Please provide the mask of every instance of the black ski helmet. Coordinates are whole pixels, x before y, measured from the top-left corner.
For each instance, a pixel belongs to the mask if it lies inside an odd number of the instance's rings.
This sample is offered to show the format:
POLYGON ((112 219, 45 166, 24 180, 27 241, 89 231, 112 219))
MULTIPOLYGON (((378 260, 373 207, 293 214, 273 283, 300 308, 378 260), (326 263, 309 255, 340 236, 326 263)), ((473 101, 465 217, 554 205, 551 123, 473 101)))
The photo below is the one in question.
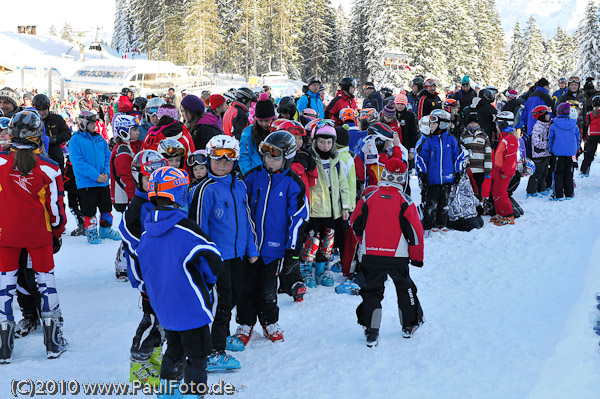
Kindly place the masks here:
POLYGON ((483 98, 489 101, 489 103, 493 103, 495 99, 495 97, 493 93, 490 89, 485 88, 485 89, 480 90, 478 97, 483 98))
POLYGON ((249 102, 255 102, 257 101, 257 97, 253 91, 250 88, 244 87, 237 89, 235 94, 236 100, 244 103, 249 102))
POLYGON ((148 100, 144 97, 139 96, 141 97, 136 97, 133 102, 133 105, 135 108, 136 106, 139 111, 143 111, 145 109, 148 102, 148 100))
POLYGON ((277 110, 280 115, 282 111, 287 113, 291 115, 293 118, 296 112, 296 104, 294 99, 290 96, 286 96, 282 98, 281 98, 279 102, 278 101, 278 106, 277 110))
POLYGON ((8 126, 8 132, 14 147, 19 148, 39 148, 42 144, 42 139, 41 141, 43 125, 40 115, 34 110, 28 109, 15 114, 12 118, 8 126))
POLYGON ((292 165, 296 152, 296 142, 294 136, 289 132, 282 130, 278 130, 268 135, 265 139, 259 146, 259 151, 263 157, 267 152, 260 151, 269 147, 274 147, 281 151, 284 161, 280 170, 281 171, 288 169, 292 165))
POLYGON ((342 90, 348 92, 349 90, 352 86, 356 87, 357 83, 355 79, 351 77, 344 77, 339 81, 339 85, 342 90))
POLYGON ((596 108, 600 107, 600 95, 597 95, 592 98, 592 107, 596 108))
POLYGON ((32 102, 33 107, 39 110, 49 109, 50 107, 50 99, 44 94, 37 94, 37 95, 33 97, 32 102))

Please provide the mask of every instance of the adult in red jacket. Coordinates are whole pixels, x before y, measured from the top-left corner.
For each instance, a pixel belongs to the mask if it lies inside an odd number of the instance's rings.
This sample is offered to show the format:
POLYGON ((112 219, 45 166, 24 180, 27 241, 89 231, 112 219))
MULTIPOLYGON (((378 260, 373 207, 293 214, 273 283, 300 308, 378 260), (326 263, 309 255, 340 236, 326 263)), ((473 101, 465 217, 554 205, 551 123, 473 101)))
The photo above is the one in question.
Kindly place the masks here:
POLYGON ((368 346, 376 345, 381 319, 381 303, 384 292, 384 284, 389 274, 396 288, 400 320, 405 338, 410 338, 423 321, 423 313, 417 295, 417 289, 409 274, 409 263, 422 268, 424 251, 423 230, 416 206, 403 191, 403 187, 408 177, 406 163, 394 157, 386 162, 378 187, 360 200, 351 218, 352 229, 361 244, 360 249, 362 256, 361 269, 366 279, 366 285, 360 291, 362 302, 356 310, 359 324, 365 327, 368 346))
POLYGON ((118 113, 128 113, 133 112, 133 102, 134 92, 128 88, 123 88, 120 96, 118 102, 118 113))
POLYGON ((42 120, 36 112, 26 110, 15 115, 10 122, 9 131, 12 143, 11 152, 0 153, 0 208, 8 211, 0 213, 0 311, 0 363, 11 363, 15 324, 12 309, 12 301, 16 291, 19 260, 22 249, 26 249, 31 259, 41 297, 42 315, 46 348, 48 358, 58 357, 66 348, 66 341, 62 339, 61 324, 61 316, 55 282, 53 253, 57 253, 61 245, 60 237, 64 230, 66 221, 63 199, 63 185, 61 171, 57 163, 39 154, 42 148, 42 120))
POLYGON ((425 83, 425 89, 419 94, 420 96, 417 113, 417 120, 421 121, 421 118, 428 115, 435 109, 442 109, 442 103, 440 98, 436 91, 437 85, 437 81, 434 79, 428 79, 425 83))
MULTIPOLYGON (((514 126, 503 125, 507 123, 500 119, 499 123, 501 131, 500 141, 495 151, 494 158, 494 163, 492 173, 492 183, 491 194, 493 198, 496 214, 491 221, 498 225, 514 224, 514 220, 512 203, 509 197, 508 188, 510 181, 516 170, 518 157, 519 143, 514 126)), ((503 113, 498 115, 500 118, 503 113)))
POLYGON ((146 136, 142 145, 142 150, 157 150, 159 143, 166 138, 174 138, 184 145, 186 152, 185 159, 187 159, 187 155, 195 151, 194 141, 186 129, 185 132, 182 125, 178 120, 178 112, 174 105, 170 104, 163 104, 158 110, 157 115, 159 120, 156 126, 150 128, 146 136))
POLYGON ((325 109, 325 117, 333 120, 336 122, 336 126, 343 126, 343 121, 339 119, 339 114, 342 109, 347 108, 358 110, 358 106, 354 95, 356 88, 356 80, 350 77, 342 78, 339 83, 340 90, 336 93, 336 97, 333 98, 325 109))
POLYGON ((236 92, 236 100, 223 116, 223 130, 224 134, 235 137, 239 142, 243 131, 249 124, 248 113, 252 103, 257 101, 256 95, 248 88, 239 88, 236 92))

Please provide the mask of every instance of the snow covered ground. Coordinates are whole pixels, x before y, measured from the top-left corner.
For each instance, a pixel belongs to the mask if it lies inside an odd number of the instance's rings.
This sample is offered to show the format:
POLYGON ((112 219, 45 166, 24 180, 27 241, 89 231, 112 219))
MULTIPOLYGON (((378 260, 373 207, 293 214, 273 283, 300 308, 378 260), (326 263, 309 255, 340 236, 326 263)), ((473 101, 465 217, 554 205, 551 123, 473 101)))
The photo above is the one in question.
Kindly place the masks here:
MULTIPOLYGON (((355 310, 361 298, 335 294, 332 288, 309 289, 303 303, 296 304, 287 296, 280 296, 280 324, 285 331, 285 343, 273 344, 256 331, 245 351, 235 355, 242 362, 242 370, 234 373, 210 374, 209 384, 221 379, 243 389, 233 397, 246 398, 389 398, 407 397, 430 398, 597 398, 600 387, 600 363, 599 338, 592 330, 597 312, 594 293, 600 290, 600 208, 597 201, 600 193, 600 163, 593 163, 591 177, 585 180, 577 177, 576 199, 566 202, 552 202, 545 199, 525 199, 525 179, 515 195, 526 213, 514 226, 497 227, 487 223, 483 229, 467 233, 453 231, 440 238, 426 238, 425 267, 411 269, 427 321, 410 341, 401 337, 393 287, 389 280, 384 301, 380 344, 377 348, 366 348, 362 330, 356 323, 355 310)), ((81 382, 127 382, 131 340, 141 316, 139 294, 128 285, 114 281, 113 262, 118 243, 107 241, 96 247, 85 244, 85 238, 67 236, 56 260, 57 283, 65 322, 64 331, 70 343, 69 350, 56 360, 46 360, 41 332, 16 341, 12 364, 0 367, 0 397, 9 397, 11 379, 76 379, 81 382)), ((412 192, 418 192, 415 178, 412 192)), ((68 232, 75 226, 70 219, 68 232)))

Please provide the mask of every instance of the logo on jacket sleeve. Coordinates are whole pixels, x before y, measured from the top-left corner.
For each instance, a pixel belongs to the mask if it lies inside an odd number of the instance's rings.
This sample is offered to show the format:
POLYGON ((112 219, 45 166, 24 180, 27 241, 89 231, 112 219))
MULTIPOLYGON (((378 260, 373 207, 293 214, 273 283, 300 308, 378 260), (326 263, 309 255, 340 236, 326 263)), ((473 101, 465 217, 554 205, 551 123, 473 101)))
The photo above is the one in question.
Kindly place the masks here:
POLYGON ((224 210, 221 208, 217 208, 214 210, 214 214, 217 219, 221 219, 222 218, 224 214, 224 210))

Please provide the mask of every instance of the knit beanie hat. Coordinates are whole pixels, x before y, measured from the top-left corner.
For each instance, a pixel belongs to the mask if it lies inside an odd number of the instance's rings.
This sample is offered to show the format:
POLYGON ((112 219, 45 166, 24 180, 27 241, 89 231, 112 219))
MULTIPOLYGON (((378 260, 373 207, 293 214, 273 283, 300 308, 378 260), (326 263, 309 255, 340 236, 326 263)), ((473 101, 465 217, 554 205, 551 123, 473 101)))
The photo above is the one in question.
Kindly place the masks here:
POLYGON ((479 123, 477 111, 472 109, 471 109, 467 117, 467 124, 471 122, 475 122, 479 123))
POLYGON ((401 93, 395 96, 394 104, 404 104, 406 107, 408 104, 408 100, 406 95, 402 93, 401 93))
POLYGON ((542 78, 536 82, 536 86, 539 87, 549 86, 549 83, 547 79, 543 78, 542 78))
POLYGON ((0 99, 7 101, 8 101, 13 104, 13 105, 16 109, 18 106, 18 97, 15 91, 14 91, 9 87, 5 87, 0 90, 0 99))
POLYGON ((571 105, 568 103, 562 103, 558 105, 557 110, 557 114, 560 115, 570 115, 570 111, 571 105))
MULTIPOLYGON (((179 117, 177 108, 174 105, 170 104, 164 104, 159 107, 159 108, 157 112, 157 115, 159 119, 166 115, 170 117, 175 120, 178 120, 179 117)), ((188 97, 187 95, 186 98, 188 97)))
POLYGON ((511 90, 507 93, 507 97, 513 99, 518 97, 518 93, 515 89, 511 90))
POLYGON ((587 79, 586 77, 586 82, 583 87, 583 90, 586 91, 594 91, 593 78, 589 77, 587 79))
POLYGON ((407 177, 407 166, 405 162, 398 158, 393 157, 393 158, 388 159, 382 172, 381 177, 381 182, 389 182, 394 183, 399 185, 403 185, 406 181, 407 177))
POLYGON ((335 128, 336 134, 336 143, 337 143, 339 147, 344 147, 348 146, 350 138, 349 133, 349 125, 345 124, 343 126, 335 128))
POLYGON ((268 100, 257 101, 255 108, 255 112, 254 119, 270 119, 275 118, 275 111, 272 101, 268 100))
POLYGON ((215 110, 217 108, 226 102, 226 101, 225 97, 219 94, 214 94, 210 96, 209 101, 211 109, 215 110))
POLYGON ((193 94, 189 94, 184 97, 181 101, 181 106, 191 113, 205 113, 205 104, 200 98, 193 94))
POLYGON ((388 102, 381 112, 382 112, 382 115, 391 118, 395 118, 396 116, 396 109, 393 103, 389 102, 388 102))
POLYGON ((461 80, 461 84, 468 84, 470 83, 470 79, 468 75, 467 77, 465 74, 461 80))

